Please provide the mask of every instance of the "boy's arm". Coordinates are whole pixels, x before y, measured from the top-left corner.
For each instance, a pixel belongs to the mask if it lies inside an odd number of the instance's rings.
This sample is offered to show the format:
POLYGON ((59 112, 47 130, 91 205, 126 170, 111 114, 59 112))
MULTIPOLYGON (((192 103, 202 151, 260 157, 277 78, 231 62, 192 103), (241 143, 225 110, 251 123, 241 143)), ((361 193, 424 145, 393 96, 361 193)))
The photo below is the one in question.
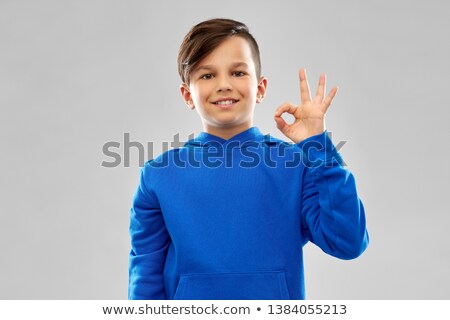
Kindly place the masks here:
POLYGON ((368 235, 366 229, 364 208, 358 196, 353 175, 342 166, 343 162, 327 135, 325 121, 325 115, 333 100, 338 90, 336 86, 332 88, 327 96, 325 96, 326 84, 326 74, 320 75, 318 88, 316 94, 312 100, 305 69, 300 69, 299 73, 301 105, 285 103, 276 110, 274 119, 281 132, 297 144, 304 152, 304 159, 307 163, 303 178, 302 203, 302 223, 305 235, 305 241, 310 240, 331 255, 344 259, 351 259, 360 255, 368 245, 368 235), (295 121, 289 124, 281 116, 286 112, 294 116, 295 121))
POLYGON ((166 299, 163 275, 164 265, 170 240, 162 215, 158 201, 153 192, 146 187, 147 173, 149 168, 148 163, 142 168, 139 186, 134 195, 132 207, 130 211, 130 223, 131 249, 129 260, 129 278, 128 297, 130 300, 153 299, 161 300, 166 299))
POLYGON ((329 254, 342 259, 352 259, 357 257, 366 249, 369 239, 366 227, 365 213, 363 205, 358 196, 354 176, 343 165, 343 161, 325 131, 324 133, 311 137, 298 144, 304 153, 306 164, 303 179, 302 202, 302 209, 301 213, 303 230, 306 240, 310 240, 317 245, 324 251, 329 254))

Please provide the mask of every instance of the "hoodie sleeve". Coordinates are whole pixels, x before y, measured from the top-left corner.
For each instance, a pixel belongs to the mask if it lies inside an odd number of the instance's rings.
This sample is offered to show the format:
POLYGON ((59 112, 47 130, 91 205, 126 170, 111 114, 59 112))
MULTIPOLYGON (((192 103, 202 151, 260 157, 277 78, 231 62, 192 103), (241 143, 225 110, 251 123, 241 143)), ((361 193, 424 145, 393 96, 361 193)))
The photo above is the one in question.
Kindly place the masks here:
POLYGON ((362 203, 358 196, 354 176, 343 165, 343 161, 325 130, 324 133, 306 139, 297 145, 302 149, 305 162, 305 169, 303 175, 302 206, 301 215, 303 232, 306 236, 305 242, 309 240, 321 248, 324 252, 341 259, 352 259, 357 257, 366 249, 369 239, 366 227, 365 211, 362 203))
POLYGON ((147 163, 141 170, 141 173, 139 185, 134 195, 132 207, 130 211, 130 224, 131 250, 129 258, 129 277, 128 298, 131 300, 155 299, 160 300, 165 299, 165 291, 163 275, 164 265, 168 247, 170 242, 168 233, 166 228, 158 201, 154 193, 150 190, 148 190, 146 184, 149 178, 150 165, 147 163))

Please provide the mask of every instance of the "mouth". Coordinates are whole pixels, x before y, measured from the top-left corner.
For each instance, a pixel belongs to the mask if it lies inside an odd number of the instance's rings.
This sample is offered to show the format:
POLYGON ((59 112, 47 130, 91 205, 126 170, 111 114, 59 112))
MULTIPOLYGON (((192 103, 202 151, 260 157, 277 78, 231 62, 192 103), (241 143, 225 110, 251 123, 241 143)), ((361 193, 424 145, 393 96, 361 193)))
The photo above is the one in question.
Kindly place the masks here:
POLYGON ((213 104, 221 108, 229 108, 236 104, 239 100, 228 98, 227 99, 223 99, 213 102, 213 104))

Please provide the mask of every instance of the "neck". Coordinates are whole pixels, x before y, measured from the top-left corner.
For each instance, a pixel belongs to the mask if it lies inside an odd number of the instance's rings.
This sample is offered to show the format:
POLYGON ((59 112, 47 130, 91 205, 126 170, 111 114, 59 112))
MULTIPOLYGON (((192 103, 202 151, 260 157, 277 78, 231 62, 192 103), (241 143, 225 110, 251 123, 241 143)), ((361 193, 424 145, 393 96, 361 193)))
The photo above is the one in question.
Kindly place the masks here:
POLYGON ((230 127, 218 127, 214 126, 214 127, 207 124, 204 124, 203 126, 206 133, 219 137, 225 140, 227 140, 240 133, 247 130, 253 126, 252 122, 248 123, 245 123, 241 125, 230 127))

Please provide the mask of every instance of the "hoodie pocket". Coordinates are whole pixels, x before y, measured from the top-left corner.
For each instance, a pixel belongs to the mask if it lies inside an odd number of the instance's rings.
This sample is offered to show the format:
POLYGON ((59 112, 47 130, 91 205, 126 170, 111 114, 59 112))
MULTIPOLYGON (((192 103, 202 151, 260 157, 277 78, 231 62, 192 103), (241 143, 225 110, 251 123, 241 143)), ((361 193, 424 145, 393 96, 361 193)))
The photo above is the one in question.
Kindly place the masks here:
POLYGON ((176 292, 173 299, 178 300, 281 300, 290 299, 284 271, 275 271, 273 272, 232 273, 198 274, 187 274, 181 275, 176 292))

